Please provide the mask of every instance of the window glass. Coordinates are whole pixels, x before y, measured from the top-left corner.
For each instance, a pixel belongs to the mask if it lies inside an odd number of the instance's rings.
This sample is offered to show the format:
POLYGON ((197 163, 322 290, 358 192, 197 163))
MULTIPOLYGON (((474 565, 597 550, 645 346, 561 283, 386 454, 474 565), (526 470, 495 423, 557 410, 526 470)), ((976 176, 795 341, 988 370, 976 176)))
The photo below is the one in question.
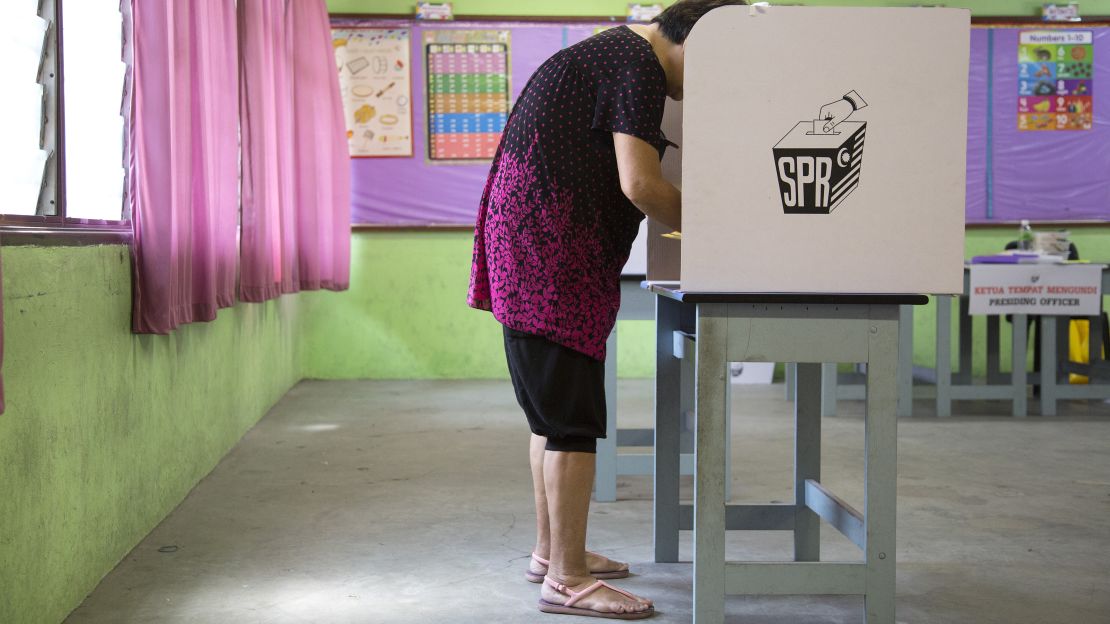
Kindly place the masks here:
POLYGON ((121 112, 125 67, 121 57, 121 17, 118 0, 70 0, 62 4, 62 51, 64 80, 66 217, 71 218, 121 220, 124 175, 123 154, 123 120, 121 112))
POLYGON ((39 82, 39 72, 48 25, 47 21, 38 17, 38 0, 3 0, 0 4, 0 58, 4 59, 0 66, 0 113, 0 152, 0 186, 4 191, 0 198, 0 214, 36 215, 48 153, 40 148, 44 113, 44 87, 39 82))

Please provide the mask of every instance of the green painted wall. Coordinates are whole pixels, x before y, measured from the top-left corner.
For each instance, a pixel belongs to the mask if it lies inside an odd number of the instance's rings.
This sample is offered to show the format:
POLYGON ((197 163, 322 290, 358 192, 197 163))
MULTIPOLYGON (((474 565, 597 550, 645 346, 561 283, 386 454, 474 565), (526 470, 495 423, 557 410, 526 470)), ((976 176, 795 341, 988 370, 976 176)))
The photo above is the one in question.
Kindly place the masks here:
POLYGON ((0 416, 0 618, 4 624, 51 624, 62 621, 133 546, 158 524, 300 377, 299 297, 287 297, 263 305, 242 305, 221 312, 215 323, 187 325, 169 337, 130 334, 130 260, 125 246, 90 247, 3 247, 4 339, 4 378, 8 411, 0 416))
MULTIPOLYGON (((626 0, 497 0, 453 0, 455 12, 459 14, 533 16, 547 15, 570 16, 618 16, 625 15, 628 4, 626 0)), ((803 4, 813 6, 908 6, 924 4, 944 4, 950 7, 961 7, 970 8, 976 16, 1037 16, 1043 3, 1039 0, 950 0, 943 2, 904 0, 788 0, 780 4, 803 4)), ((412 14, 416 3, 414 0, 327 0, 328 10, 334 13, 387 13, 412 14)), ((1110 15, 1110 0, 1084 0, 1079 4, 1084 15, 1110 15)), ((670 5, 675 0, 664 0, 663 4, 670 5)))
MULTIPOLYGON (((507 378, 500 327, 490 313, 469 308, 466 303, 473 235, 463 232, 378 232, 353 235, 351 291, 344 293, 307 293, 305 376, 313 378, 342 379, 373 378, 397 379, 414 378, 507 378)), ((654 370, 653 332, 650 321, 622 322, 618 338, 620 370, 624 376, 649 376, 654 370)))
MULTIPOLYGON (((353 238, 352 290, 347 293, 306 293, 309 309, 306 321, 305 373, 307 377, 348 379, 365 378, 506 378, 499 326, 488 313, 471 309, 464 304, 470 265, 472 235, 465 232, 418 233, 414 232, 356 233, 353 238)), ((619 371, 622 377, 649 377, 654 371, 654 335, 650 321, 620 322, 618 348, 619 371)), ((915 363, 927 367, 935 364, 935 312, 931 306, 918 309, 915 315, 915 363)), ((1072 237, 1084 258, 1110 261, 1110 227, 1074 229, 1072 237)), ((969 230, 967 237, 967 257, 999 250, 1017 234, 1007 227, 969 230)), ((976 371, 985 371, 984 345, 981 339, 976 343, 976 371)), ((976 332, 985 331, 985 319, 976 318, 976 332)), ((1003 361, 1008 361, 1009 345, 1004 338, 1003 361)))

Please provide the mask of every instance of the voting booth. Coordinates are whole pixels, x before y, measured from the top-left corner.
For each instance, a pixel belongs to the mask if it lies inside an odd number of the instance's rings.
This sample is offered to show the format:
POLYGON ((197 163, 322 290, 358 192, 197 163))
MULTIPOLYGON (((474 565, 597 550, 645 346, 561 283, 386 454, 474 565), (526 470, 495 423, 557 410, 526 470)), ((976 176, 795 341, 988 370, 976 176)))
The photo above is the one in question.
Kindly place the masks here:
POLYGON ((726 595, 862 595, 866 624, 895 624, 898 388, 911 379, 898 354, 912 351, 901 316, 905 307, 927 303, 926 294, 955 294, 963 291, 965 172, 970 11, 938 8, 837 8, 730 6, 712 11, 697 23, 686 43, 681 159, 683 226, 679 241, 657 223, 649 224, 647 286, 656 296, 654 547, 656 562, 678 562, 681 530, 693 529, 693 621, 697 624, 723 624, 726 595), (796 364, 793 501, 729 504, 729 366, 730 362, 783 362, 796 364), (866 363, 863 504, 858 510, 821 483, 822 365, 839 362, 866 363), (731 530, 792 532, 794 557, 785 561, 728 561, 725 535, 731 530), (694 502, 684 506, 679 497, 681 387, 692 374, 696 433, 694 502), (835 529, 860 549, 861 559, 829 561, 821 557, 822 527, 835 529))
POLYGON ((908 293, 953 294, 962 292, 969 39, 967 11, 942 9, 775 7, 737 7, 721 7, 698 22, 686 43, 682 141, 683 228, 679 263, 672 255, 651 252, 674 243, 650 239, 648 275, 667 276, 678 272, 683 291, 794 293, 908 293))

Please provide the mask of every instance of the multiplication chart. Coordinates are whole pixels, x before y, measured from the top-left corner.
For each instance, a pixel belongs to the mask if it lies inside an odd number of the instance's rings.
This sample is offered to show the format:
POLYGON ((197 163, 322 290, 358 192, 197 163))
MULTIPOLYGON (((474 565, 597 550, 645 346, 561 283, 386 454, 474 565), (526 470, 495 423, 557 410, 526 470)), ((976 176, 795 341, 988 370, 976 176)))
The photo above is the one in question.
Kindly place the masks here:
POLYGON ((1047 130, 1090 130, 1093 126, 1093 78, 1094 74, 1093 33, 1089 31, 1056 30, 1052 31, 1028 31, 1020 33, 1018 85, 1018 129, 1024 131, 1047 130))
POLYGON ((428 158, 433 161, 461 161, 490 160, 495 155, 510 109, 509 60, 509 31, 434 30, 423 33, 426 55, 428 121, 428 158))

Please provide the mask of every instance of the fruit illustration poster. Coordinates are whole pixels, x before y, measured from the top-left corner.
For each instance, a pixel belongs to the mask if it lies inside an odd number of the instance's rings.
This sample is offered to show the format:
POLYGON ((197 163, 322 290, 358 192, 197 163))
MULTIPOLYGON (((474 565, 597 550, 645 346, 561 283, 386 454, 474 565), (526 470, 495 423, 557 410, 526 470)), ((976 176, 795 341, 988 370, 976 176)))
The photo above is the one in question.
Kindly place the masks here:
POLYGON ((1021 32, 1019 40, 1018 130, 1025 131, 1066 130, 1091 130, 1093 125, 1093 83, 1094 69, 1093 36, 1092 31, 1049 30, 1021 32))
POLYGON ((425 30, 423 43, 426 55, 428 135, 428 157, 430 161, 488 161, 495 155, 510 109, 509 60, 510 32, 506 30, 444 30, 425 30))
POLYGON ((411 29, 361 28, 333 29, 333 41, 345 116, 351 157, 411 157, 413 153, 413 128, 410 53, 411 29))

